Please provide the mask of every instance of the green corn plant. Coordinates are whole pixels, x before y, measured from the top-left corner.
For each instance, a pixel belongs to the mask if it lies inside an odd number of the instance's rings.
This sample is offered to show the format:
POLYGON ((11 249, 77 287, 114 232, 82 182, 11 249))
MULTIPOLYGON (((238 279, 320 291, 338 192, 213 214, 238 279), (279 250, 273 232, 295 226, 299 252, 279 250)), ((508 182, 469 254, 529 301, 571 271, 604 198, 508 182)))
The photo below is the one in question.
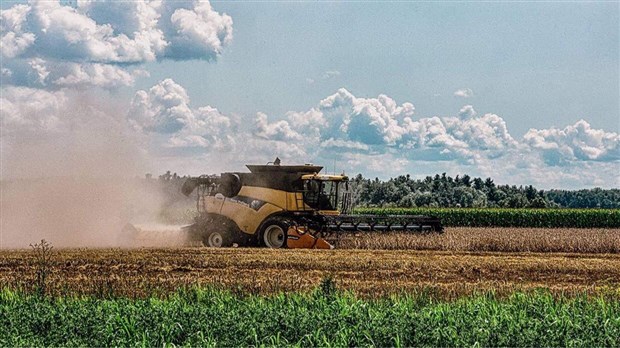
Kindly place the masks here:
POLYGON ((524 227, 557 228, 620 228, 620 209, 521 209, 499 208, 362 208, 356 210, 355 213, 366 214, 389 215, 425 215, 434 216, 441 218, 443 226, 454 227, 524 227))

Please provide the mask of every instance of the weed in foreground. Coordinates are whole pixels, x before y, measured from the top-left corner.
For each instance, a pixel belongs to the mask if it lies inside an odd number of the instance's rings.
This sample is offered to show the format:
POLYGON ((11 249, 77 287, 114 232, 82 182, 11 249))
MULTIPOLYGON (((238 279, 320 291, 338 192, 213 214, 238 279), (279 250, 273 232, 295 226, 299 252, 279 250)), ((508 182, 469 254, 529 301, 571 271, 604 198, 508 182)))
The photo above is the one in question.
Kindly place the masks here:
POLYGON ((34 292, 40 296, 45 296, 47 287, 47 279, 51 271, 52 244, 43 239, 39 243, 31 244, 30 245, 35 256, 35 266, 36 268, 35 273, 36 277, 34 283, 34 292))

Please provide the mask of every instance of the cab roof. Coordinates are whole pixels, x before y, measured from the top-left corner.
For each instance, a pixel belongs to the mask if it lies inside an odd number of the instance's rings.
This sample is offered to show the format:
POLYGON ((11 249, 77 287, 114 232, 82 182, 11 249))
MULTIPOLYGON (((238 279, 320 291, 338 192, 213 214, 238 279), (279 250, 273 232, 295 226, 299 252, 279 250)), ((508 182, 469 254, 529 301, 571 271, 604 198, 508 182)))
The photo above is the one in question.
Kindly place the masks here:
POLYGON ((273 173, 277 172, 280 173, 295 174, 293 173, 302 174, 312 174, 319 173, 323 168, 322 166, 308 165, 246 165, 250 172, 255 174, 262 173, 273 173))
POLYGON ((302 180, 312 180, 331 181, 347 181, 349 178, 345 175, 330 175, 314 173, 315 174, 310 174, 302 175, 302 180))

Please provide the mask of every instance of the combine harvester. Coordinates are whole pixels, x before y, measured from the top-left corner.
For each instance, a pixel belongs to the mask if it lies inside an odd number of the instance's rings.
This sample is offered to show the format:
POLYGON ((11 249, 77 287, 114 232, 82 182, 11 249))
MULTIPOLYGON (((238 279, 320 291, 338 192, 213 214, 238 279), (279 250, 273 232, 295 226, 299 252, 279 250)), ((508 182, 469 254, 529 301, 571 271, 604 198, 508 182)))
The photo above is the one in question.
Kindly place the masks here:
POLYGON ((196 191, 198 215, 194 223, 183 228, 188 234, 190 242, 200 242, 209 247, 250 246, 261 246, 271 248, 306 248, 329 249, 334 248, 325 238, 353 232, 387 232, 396 231, 418 233, 443 232, 441 221, 434 217, 411 215, 361 215, 351 214, 351 197, 347 175, 324 175, 319 173, 323 167, 311 165, 281 165, 277 158, 273 165, 246 165, 250 172, 223 173, 218 176, 201 176, 187 179, 182 186, 182 194, 189 196, 196 191))

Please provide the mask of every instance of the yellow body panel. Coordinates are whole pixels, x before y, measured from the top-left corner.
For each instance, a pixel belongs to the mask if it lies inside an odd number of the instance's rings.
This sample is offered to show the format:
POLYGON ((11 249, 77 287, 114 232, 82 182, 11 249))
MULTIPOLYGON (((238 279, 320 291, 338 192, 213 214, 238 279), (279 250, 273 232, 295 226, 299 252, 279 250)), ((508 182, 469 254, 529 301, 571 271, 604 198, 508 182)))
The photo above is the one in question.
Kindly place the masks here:
POLYGON ((322 210, 318 212, 318 213, 322 215, 340 215, 340 212, 337 210, 322 210))
POLYGON ((226 199, 222 207, 220 214, 229 218, 235 222, 242 232, 250 234, 255 234, 263 221, 270 215, 277 212, 282 211, 282 209, 269 203, 265 204, 257 211, 247 206, 243 206, 231 199, 226 199))
POLYGON ((273 214, 287 209, 294 197, 294 193, 289 193, 284 191, 258 187, 245 186, 241 188, 238 196, 248 197, 259 201, 266 202, 257 210, 253 209, 250 205, 234 198, 225 198, 221 195, 211 196, 205 197, 206 209, 206 213, 213 213, 222 215, 230 219, 235 222, 241 231, 250 234, 255 234, 263 221, 269 216, 273 214))
POLYGON ((243 186, 238 195, 252 198, 270 203, 286 211, 296 211, 313 210, 303 202, 303 194, 300 192, 290 192, 268 188, 249 186, 243 186))
POLYGON ((212 213, 219 213, 224 202, 225 198, 223 195, 219 194, 219 195, 205 197, 205 203, 207 212, 212 213))
POLYGON ((239 192, 237 196, 242 196, 249 197, 272 204, 282 209, 286 209, 287 205, 287 192, 285 191, 268 188, 259 187, 251 186, 243 186, 239 192))
MULTIPOLYGON (((272 214, 283 211, 296 211, 311 210, 311 208, 303 202, 303 194, 296 192, 289 192, 260 187, 247 186, 243 186, 239 192, 238 196, 250 198, 265 203, 257 210, 252 208, 250 204, 235 198, 226 198, 221 194, 205 197, 206 211, 208 213, 220 214, 234 221, 242 232, 249 234, 255 234, 263 221, 272 214)), ((336 215, 340 213, 336 210, 332 211, 321 211, 320 213, 326 215, 336 215)))

